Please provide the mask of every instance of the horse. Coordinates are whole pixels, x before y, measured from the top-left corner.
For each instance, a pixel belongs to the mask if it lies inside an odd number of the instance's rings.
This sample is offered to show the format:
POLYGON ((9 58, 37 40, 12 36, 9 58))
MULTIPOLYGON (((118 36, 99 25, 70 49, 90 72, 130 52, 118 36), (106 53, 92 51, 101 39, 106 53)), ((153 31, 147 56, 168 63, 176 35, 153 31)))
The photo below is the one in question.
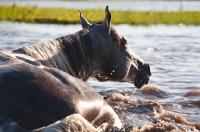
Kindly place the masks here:
POLYGON ((151 74, 150 68, 149 64, 144 61, 128 47, 128 43, 127 38, 118 33, 111 24, 111 14, 107 5, 105 11, 105 17, 103 21, 92 24, 80 13, 80 21, 83 29, 73 34, 64 36, 44 42, 39 43, 6 52, 0 52, 0 131, 20 132, 33 131, 40 131, 44 132, 55 131, 56 128, 62 131, 78 131, 83 128, 88 129, 85 131, 97 131, 102 128, 106 129, 111 126, 114 127, 121 128, 122 124, 116 113, 114 111, 96 91, 85 82, 91 77, 93 77, 100 81, 113 81, 133 83, 137 88, 141 88, 143 85, 148 84, 151 74), (74 122, 80 121, 80 128, 71 128, 70 123, 71 119, 77 119, 74 122), (65 125, 63 127, 60 123, 65 125))

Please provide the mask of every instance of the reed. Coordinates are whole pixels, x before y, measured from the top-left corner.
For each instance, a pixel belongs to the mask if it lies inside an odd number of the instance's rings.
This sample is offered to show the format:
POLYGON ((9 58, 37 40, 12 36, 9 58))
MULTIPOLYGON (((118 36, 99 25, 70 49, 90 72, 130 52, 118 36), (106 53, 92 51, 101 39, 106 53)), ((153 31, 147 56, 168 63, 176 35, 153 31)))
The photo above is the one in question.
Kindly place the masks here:
MULTIPOLYGON (((63 24, 75 24, 79 23, 79 21, 78 10, 74 9, 56 8, 39 8, 35 6, 18 6, 12 5, 14 6, 0 6, 0 20, 5 20, 22 22, 35 23, 42 23, 63 24)), ((112 10, 112 23, 115 24, 127 24, 140 25, 161 24, 178 24, 195 25, 199 25, 200 23, 200 12, 190 11, 179 11, 175 12, 161 11, 130 11, 112 10)), ((84 16, 88 18, 90 22, 95 22, 98 20, 102 20, 104 17, 104 10, 97 9, 95 10, 90 9, 86 10, 81 10, 84 16)))

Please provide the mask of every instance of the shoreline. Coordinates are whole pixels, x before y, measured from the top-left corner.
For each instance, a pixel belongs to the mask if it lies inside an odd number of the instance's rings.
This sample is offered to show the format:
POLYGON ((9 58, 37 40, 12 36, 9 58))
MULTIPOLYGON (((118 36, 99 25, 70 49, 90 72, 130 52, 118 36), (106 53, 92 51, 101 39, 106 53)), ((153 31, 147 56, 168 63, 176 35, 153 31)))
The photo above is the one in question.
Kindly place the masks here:
MULTIPOLYGON (((79 14, 77 9, 57 8, 43 8, 35 6, 18 6, 12 5, 14 6, 0 6, 0 20, 4 20, 16 22, 36 23, 51 24, 78 24, 79 22, 79 14)), ((151 25, 156 24, 175 25, 179 24, 192 25, 200 25, 200 11, 129 11, 115 10, 111 10, 112 14, 112 24, 120 24, 141 25, 151 25)), ((82 14, 92 23, 98 22, 95 20, 97 20, 101 21, 104 17, 104 10, 102 9, 85 9, 81 10, 82 14)))

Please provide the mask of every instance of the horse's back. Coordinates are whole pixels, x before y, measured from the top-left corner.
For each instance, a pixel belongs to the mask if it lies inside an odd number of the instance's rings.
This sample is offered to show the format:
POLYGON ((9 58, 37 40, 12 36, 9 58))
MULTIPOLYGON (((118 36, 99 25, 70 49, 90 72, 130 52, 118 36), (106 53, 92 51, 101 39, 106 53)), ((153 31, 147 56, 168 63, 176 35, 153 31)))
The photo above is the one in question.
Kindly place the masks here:
MULTIPOLYGON (((59 70, 51 68, 43 68, 43 69, 24 63, 10 63, 9 65, 10 60, 3 60, 8 63, 5 65, 1 65, 0 70, 0 117, 7 116, 17 122, 25 128, 32 129, 37 128, 48 125, 69 115, 80 112, 79 101, 88 102, 97 100, 103 103, 104 102, 101 96, 85 83, 80 80, 73 77, 59 70)), ((99 110, 101 106, 100 105, 98 109, 95 113, 96 117, 100 110, 99 110)))

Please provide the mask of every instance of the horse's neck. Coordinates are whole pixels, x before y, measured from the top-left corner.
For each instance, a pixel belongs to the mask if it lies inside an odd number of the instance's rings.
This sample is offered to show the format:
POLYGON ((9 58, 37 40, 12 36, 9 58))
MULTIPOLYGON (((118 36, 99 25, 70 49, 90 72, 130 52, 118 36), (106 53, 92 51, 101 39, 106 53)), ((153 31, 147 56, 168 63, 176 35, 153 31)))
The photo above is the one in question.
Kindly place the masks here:
POLYGON ((56 39, 63 47, 62 49, 69 64, 69 65, 67 66, 71 68, 73 73, 70 74, 81 79, 85 81, 92 75, 92 71, 90 69, 90 64, 93 60, 94 50, 94 46, 88 33, 89 32, 80 31, 75 34, 61 37, 56 39))
POLYGON ((94 52, 94 46, 88 33, 88 31, 81 31, 71 35, 65 36, 45 42, 36 44, 34 45, 23 47, 21 50, 26 54, 34 58, 40 62, 45 66, 47 67, 51 67, 59 69, 68 73, 75 77, 79 78, 85 81, 92 75, 92 71, 90 69, 90 63, 92 62, 92 58, 90 58, 94 56, 93 50, 94 52))

